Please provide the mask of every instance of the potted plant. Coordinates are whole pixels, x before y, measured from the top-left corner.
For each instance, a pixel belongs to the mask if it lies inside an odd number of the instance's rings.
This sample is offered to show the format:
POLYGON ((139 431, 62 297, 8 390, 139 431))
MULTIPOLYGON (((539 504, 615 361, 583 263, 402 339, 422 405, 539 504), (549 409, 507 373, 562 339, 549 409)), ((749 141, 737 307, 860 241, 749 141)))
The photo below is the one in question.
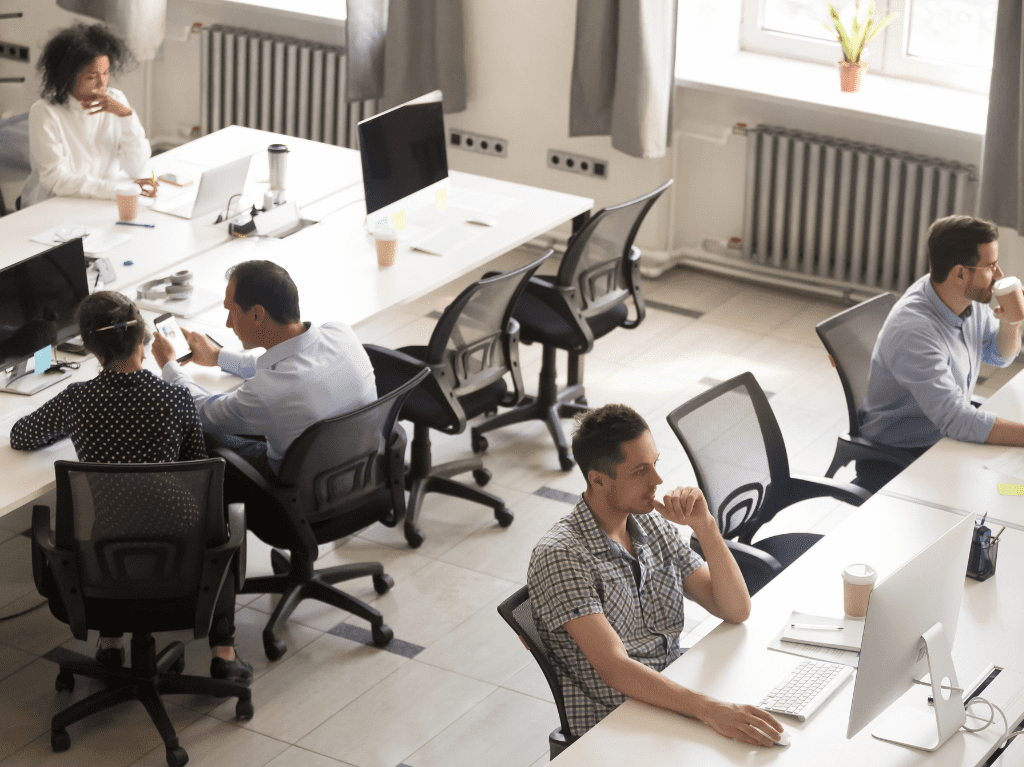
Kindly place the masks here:
POLYGON ((822 22, 831 35, 835 36, 843 49, 843 60, 839 61, 841 80, 841 91, 846 92, 855 92, 859 90, 862 76, 868 65, 861 60, 867 44, 894 19, 897 13, 891 13, 879 21, 875 17, 875 1, 871 0, 865 5, 859 0, 855 2, 852 15, 845 24, 832 2, 826 1, 832 24, 822 22))

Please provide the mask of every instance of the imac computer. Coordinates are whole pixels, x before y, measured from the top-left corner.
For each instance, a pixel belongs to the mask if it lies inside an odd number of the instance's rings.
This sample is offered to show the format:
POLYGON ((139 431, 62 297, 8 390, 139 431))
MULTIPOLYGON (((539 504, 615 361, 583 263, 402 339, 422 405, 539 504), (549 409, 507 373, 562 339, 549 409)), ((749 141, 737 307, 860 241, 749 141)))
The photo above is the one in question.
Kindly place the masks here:
POLYGON ((951 651, 957 627, 975 516, 971 513, 880 583, 870 594, 847 734, 850 739, 874 721, 872 733, 877 739, 934 752, 966 722, 964 691, 954 669, 951 651), (894 704, 927 674, 930 678, 931 697, 936 701, 930 709, 926 704, 927 692, 916 686, 918 700, 894 704))
POLYGON ((76 335, 79 331, 75 318, 76 307, 89 293, 82 239, 76 238, 0 270, 0 391, 29 395, 67 378, 69 373, 43 374, 50 366, 53 346, 76 335))
POLYGON ((437 90, 359 122, 358 131, 367 216, 365 222, 367 231, 373 232, 379 222, 384 221, 398 232, 402 239, 442 223, 442 215, 448 208, 448 171, 441 91, 437 90))

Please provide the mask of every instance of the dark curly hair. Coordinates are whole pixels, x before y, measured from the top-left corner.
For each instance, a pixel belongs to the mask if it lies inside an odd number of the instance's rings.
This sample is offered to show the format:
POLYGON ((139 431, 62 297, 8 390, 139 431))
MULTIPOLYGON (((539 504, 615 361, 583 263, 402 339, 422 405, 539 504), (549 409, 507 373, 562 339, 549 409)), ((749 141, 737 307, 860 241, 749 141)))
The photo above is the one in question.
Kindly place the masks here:
POLYGON ((572 453, 590 488, 589 471, 593 469, 603 473, 614 479, 616 474, 616 466, 625 459, 622 444, 638 438, 650 429, 642 415, 625 405, 609 404, 602 407, 588 411, 577 418, 572 439, 572 453))
POLYGON ((77 24, 57 32, 45 45, 36 65, 42 76, 42 97, 54 104, 65 104, 74 92, 81 72, 100 56, 108 56, 111 74, 117 74, 133 67, 138 62, 125 41, 111 28, 103 24, 77 24))
POLYGON ((147 335, 144 321, 137 306, 121 293, 110 291, 98 291, 84 299, 77 307, 76 316, 84 346, 90 352, 96 356, 102 366, 106 368, 130 358, 147 335))

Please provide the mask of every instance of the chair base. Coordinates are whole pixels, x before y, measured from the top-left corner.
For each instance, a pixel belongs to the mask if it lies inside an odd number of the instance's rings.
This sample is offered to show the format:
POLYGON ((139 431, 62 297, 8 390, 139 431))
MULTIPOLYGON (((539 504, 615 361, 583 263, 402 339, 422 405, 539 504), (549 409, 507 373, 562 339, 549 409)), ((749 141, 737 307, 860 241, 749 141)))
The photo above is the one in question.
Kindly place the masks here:
POLYGON ((474 452, 483 452, 487 447, 486 439, 482 437, 482 433, 501 427, 533 420, 540 420, 545 423, 558 451, 560 468, 564 471, 569 471, 576 465, 561 423, 561 418, 571 418, 588 411, 584 387, 580 381, 582 359, 577 355, 570 353, 569 384, 559 392, 557 384, 556 348, 545 346, 543 350, 542 364, 536 397, 526 397, 521 404, 506 412, 487 419, 471 429, 471 439, 474 452))
POLYGON ((577 738, 563 733, 562 728, 558 727, 549 734, 549 745, 550 759, 553 760, 577 740, 577 738))
POLYGON ((236 716, 240 719, 252 719, 253 713, 250 690, 246 685, 213 678, 182 675, 184 667, 184 644, 173 641, 157 655, 152 634, 133 634, 131 645, 132 668, 112 669, 93 660, 67 661, 61 663, 55 686, 58 691, 74 691, 75 675, 96 679, 106 683, 106 688, 72 705, 54 716, 51 721, 51 746, 56 753, 71 747, 67 727, 91 715, 128 701, 136 700, 142 703, 161 736, 165 745, 168 765, 178 767, 188 761, 188 754, 181 748, 161 697, 167 694, 198 694, 216 697, 237 697, 236 716))
POLYGON ((393 631, 385 625, 382 613, 364 602, 336 588, 332 584, 360 577, 372 576, 375 590, 381 594, 386 593, 395 583, 384 573, 383 566, 376 562, 357 563, 314 570, 311 561, 293 552, 290 563, 283 554, 275 550, 271 557, 276 575, 247 578, 239 593, 262 593, 283 595, 263 631, 264 652, 270 661, 278 660, 287 650, 286 644, 276 636, 303 599, 314 599, 358 616, 370 622, 373 644, 385 647, 393 638, 393 631))

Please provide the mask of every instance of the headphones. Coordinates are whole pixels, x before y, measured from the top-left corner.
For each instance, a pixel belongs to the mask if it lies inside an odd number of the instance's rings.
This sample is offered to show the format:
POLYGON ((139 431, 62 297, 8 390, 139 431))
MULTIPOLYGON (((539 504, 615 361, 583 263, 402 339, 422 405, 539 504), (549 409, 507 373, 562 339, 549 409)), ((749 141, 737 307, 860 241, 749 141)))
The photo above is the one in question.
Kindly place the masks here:
POLYGON ((192 271, 184 270, 168 276, 146 282, 137 287, 137 298, 152 300, 168 299, 173 300, 183 300, 189 298, 193 291, 192 280, 192 271), (162 290, 158 287, 162 285, 167 285, 162 290))

